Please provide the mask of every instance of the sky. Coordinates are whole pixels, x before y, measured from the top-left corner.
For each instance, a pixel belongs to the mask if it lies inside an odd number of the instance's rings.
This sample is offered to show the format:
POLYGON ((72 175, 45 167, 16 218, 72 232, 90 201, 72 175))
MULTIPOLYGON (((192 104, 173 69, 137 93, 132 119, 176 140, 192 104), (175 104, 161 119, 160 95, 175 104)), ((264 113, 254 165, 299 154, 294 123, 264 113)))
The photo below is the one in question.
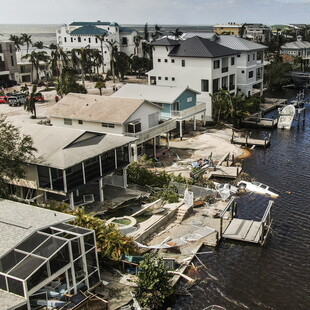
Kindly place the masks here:
POLYGON ((144 24, 147 22, 150 24, 177 24, 200 25, 210 25, 218 23, 230 22, 243 23, 260 22, 268 25, 292 23, 310 23, 310 0, 117 0, 0 0, 1 15, 0 24, 57 24, 70 23, 73 21, 114 21, 120 24, 144 24))

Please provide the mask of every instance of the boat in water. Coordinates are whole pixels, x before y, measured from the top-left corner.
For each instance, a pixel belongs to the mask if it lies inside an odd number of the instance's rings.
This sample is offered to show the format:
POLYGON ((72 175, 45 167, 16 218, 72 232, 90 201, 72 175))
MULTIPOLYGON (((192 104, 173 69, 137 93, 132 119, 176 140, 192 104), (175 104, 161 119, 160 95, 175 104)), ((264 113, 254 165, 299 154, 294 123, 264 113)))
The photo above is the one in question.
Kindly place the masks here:
POLYGON ((281 129, 290 129, 294 118, 296 109, 295 109, 294 105, 288 105, 284 107, 279 113, 280 114, 277 127, 281 129))
POLYGON ((242 190, 258 193, 259 194, 268 195, 275 198, 279 197, 279 195, 270 189, 269 186, 259 182, 251 182, 245 181, 241 181, 239 182, 238 183, 239 191, 242 190))

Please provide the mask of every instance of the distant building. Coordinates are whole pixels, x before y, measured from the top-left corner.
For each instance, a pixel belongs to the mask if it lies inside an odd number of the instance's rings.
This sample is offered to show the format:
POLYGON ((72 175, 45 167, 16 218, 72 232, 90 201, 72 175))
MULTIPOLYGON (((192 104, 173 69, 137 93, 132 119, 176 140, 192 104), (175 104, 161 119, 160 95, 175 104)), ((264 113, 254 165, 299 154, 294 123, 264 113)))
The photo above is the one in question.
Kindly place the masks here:
POLYGON ((103 49, 104 55, 104 64, 107 69, 110 69, 110 57, 111 47, 110 43, 117 47, 118 51, 126 53, 128 56, 133 55, 142 56, 141 42, 136 39, 138 35, 137 31, 126 27, 122 27, 116 23, 112 22, 104 22, 99 21, 95 22, 74 22, 68 25, 62 25, 56 34, 57 38, 57 44, 65 51, 70 51, 73 49, 77 49, 85 47, 88 47, 92 49, 97 49, 101 51, 101 42, 95 35, 101 36, 104 35, 103 49))
POLYGON ((295 57, 300 57, 304 60, 306 65, 310 65, 310 42, 302 40, 302 36, 297 36, 297 41, 291 42, 289 42, 281 46, 282 54, 287 55, 295 57))
POLYGON ((100 282, 100 276, 94 231, 67 224, 75 218, 71 215, 8 200, 0 199, 0 207, 1 219, 0 226, 2 237, 0 241, 0 298, 1 310, 23 310, 38 309, 42 307, 53 309, 69 303, 65 301, 65 294, 77 294, 80 290, 85 291, 93 287, 100 282))
POLYGON ((242 24, 240 24, 233 22, 229 22, 225 24, 218 24, 214 25, 214 32, 218 34, 219 35, 236 35, 236 36, 240 34, 240 29, 242 28, 242 24))
POLYGON ((153 68, 148 74, 149 84, 153 85, 168 86, 185 86, 199 92, 197 96, 197 102, 206 104, 206 114, 208 119, 212 119, 212 106, 210 94, 213 94, 222 88, 226 89, 235 94, 237 90, 236 83, 236 76, 237 72, 236 59, 239 52, 198 36, 195 36, 183 41, 178 41, 165 38, 152 43, 153 51, 153 68))
POLYGON ((13 41, 0 39, 0 82, 2 81, 13 80, 18 81, 19 79, 19 69, 17 64, 15 46, 13 41))
POLYGON ((271 34, 272 36, 271 30, 268 26, 258 23, 246 23, 245 26, 245 33, 244 37, 251 40, 252 41, 259 43, 267 41, 271 39, 271 34))

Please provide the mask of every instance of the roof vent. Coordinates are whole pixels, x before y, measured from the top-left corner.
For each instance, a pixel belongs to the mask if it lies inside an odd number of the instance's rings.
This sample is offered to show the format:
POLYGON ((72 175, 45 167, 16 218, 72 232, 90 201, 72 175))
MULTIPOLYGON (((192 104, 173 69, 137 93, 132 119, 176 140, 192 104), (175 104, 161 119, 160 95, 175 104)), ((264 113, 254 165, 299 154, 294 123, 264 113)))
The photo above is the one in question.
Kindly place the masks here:
POLYGON ((302 41, 302 36, 300 35, 297 36, 297 41, 300 42, 302 41))

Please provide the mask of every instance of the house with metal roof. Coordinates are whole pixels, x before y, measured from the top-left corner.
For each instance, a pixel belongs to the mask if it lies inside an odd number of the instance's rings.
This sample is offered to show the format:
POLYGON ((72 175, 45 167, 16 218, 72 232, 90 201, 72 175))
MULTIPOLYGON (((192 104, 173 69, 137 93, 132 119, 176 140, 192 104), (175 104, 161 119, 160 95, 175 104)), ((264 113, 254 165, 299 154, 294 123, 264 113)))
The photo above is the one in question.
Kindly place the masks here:
POLYGON ((160 115, 163 108, 143 98, 134 99, 130 98, 119 98, 117 97, 70 93, 51 108, 49 115, 51 122, 54 126, 61 127, 81 129, 94 131, 106 134, 112 134, 120 138, 127 138, 132 137, 133 141, 130 143, 132 150, 133 157, 130 159, 137 161, 138 155, 144 154, 144 143, 151 140, 154 147, 154 153, 156 153, 156 144, 159 137, 176 128, 176 124, 175 120, 168 120, 161 123, 161 119, 160 115))
POLYGON ((94 231, 68 224, 74 216, 9 200, 0 199, 0 211, 1 215, 0 228, 4 237, 0 241, 0 304, 2 310, 27 310, 45 307, 50 309, 66 305, 65 294, 77 294, 80 290, 84 291, 90 289, 100 282, 100 276, 94 231))
POLYGON ((112 22, 104 22, 99 21, 95 22, 72 22, 71 24, 62 26, 58 29, 56 34, 57 38, 57 44, 65 51, 70 51, 73 49, 79 49, 88 46, 92 49, 97 49, 101 52, 101 41, 95 36, 104 36, 103 46, 102 44, 103 51, 104 65, 108 71, 110 68, 110 58, 111 48, 110 43, 117 46, 118 50, 127 54, 128 56, 133 55, 141 56, 142 54, 141 41, 136 39, 139 33, 133 29, 126 27, 121 27, 118 23, 112 22))
POLYGON ((232 93, 236 93, 236 77, 237 71, 236 62, 236 58, 239 52, 233 49, 226 47, 207 39, 197 36, 182 41, 178 41, 166 38, 151 43, 153 50, 153 68, 148 74, 149 84, 153 85, 168 86, 187 86, 194 90, 199 92, 197 99, 198 103, 206 103, 206 115, 208 119, 212 120, 212 105, 210 96, 222 88, 228 89, 232 93))
POLYGON ((131 137, 119 135, 111 135, 90 130, 71 128, 65 128, 53 126, 46 126, 22 123, 18 125, 20 130, 21 134, 30 136, 33 141, 33 145, 36 149, 33 155, 26 164, 26 172, 24 178, 10 180, 11 188, 11 193, 19 199, 30 202, 35 201, 41 202, 51 199, 58 200, 69 201, 72 208, 79 204, 87 202, 90 200, 104 200, 103 188, 107 177, 111 178, 115 175, 118 187, 126 187, 126 168, 130 161, 129 148, 130 143, 136 140, 136 137, 131 137), (92 184, 96 190, 88 188, 92 184))
POLYGON ((162 107, 161 116, 162 119, 174 119, 178 121, 180 125, 180 137, 182 138, 183 134, 182 129, 182 122, 189 119, 194 119, 194 130, 196 130, 196 122, 197 118, 205 118, 205 112, 206 108, 205 104, 197 104, 196 96, 200 93, 185 86, 165 86, 155 85, 133 84, 125 84, 116 92, 111 97, 145 99, 162 107))
POLYGON ((302 40, 302 36, 297 36, 297 40, 293 42, 289 42, 281 46, 281 50, 284 55, 289 55, 295 57, 300 57, 304 60, 306 65, 310 65, 310 42, 302 40))

